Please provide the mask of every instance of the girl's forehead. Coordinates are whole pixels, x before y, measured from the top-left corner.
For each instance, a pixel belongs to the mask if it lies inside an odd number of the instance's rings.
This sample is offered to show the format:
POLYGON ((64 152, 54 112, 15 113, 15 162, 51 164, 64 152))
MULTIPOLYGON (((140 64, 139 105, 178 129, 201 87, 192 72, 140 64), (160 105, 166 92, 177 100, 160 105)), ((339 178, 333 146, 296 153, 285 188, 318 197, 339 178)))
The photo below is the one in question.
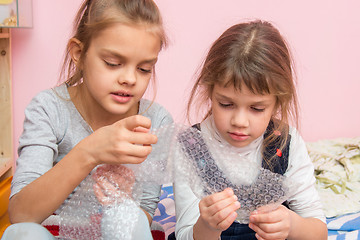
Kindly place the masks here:
POLYGON ((213 89, 217 91, 227 92, 229 93, 231 92, 235 94, 238 93, 245 93, 257 94, 261 95, 260 94, 246 86, 246 84, 242 83, 239 85, 235 85, 235 84, 228 81, 225 82, 219 83, 215 83, 213 89))
POLYGON ((236 71, 227 69, 223 74, 223 78, 218 78, 215 84, 219 83, 225 87, 231 86, 235 88, 236 90, 241 91, 245 88, 250 91, 256 94, 264 95, 274 93, 277 91, 272 86, 273 81, 270 73, 265 71, 261 72, 255 71, 236 71))
POLYGON ((104 29, 91 40, 92 44, 91 45, 97 48, 102 48, 113 49, 124 53, 128 52, 130 54, 155 55, 157 55, 160 50, 161 45, 160 40, 156 35, 148 31, 144 28, 131 25, 123 24, 115 24, 104 29))
POLYGON ((246 99, 256 102, 270 101, 275 100, 275 96, 272 94, 264 94, 251 91, 246 85, 242 86, 241 89, 234 87, 236 86, 230 85, 226 86, 218 84, 215 84, 213 90, 213 95, 235 101, 247 98, 246 99))

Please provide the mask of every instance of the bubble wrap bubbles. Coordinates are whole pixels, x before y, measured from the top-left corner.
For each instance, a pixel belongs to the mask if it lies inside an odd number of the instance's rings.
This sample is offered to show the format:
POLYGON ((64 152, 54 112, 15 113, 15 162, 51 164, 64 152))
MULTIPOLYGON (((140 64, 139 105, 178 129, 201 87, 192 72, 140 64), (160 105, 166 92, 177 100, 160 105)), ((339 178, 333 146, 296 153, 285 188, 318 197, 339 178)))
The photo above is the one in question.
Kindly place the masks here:
POLYGON ((182 162, 186 162, 190 166, 187 168, 193 168, 193 170, 201 179, 204 191, 207 192, 212 193, 221 191, 228 187, 232 187, 227 175, 231 175, 231 182, 241 185, 249 185, 255 180, 259 173, 259 165, 254 161, 238 154, 233 151, 229 151, 229 148, 222 145, 215 141, 209 136, 205 136, 198 130, 194 128, 188 128, 185 130, 180 132, 177 136, 178 142, 183 153, 182 157, 185 158, 182 162), (205 142, 205 137, 207 137, 208 142, 205 142), (229 162, 233 164, 220 164, 223 163, 227 163, 229 162))
POLYGON ((261 169, 257 179, 253 184, 247 185, 233 186, 234 193, 238 198, 241 204, 241 208, 237 211, 238 215, 237 220, 241 223, 249 223, 249 216, 251 212, 261 207, 263 211, 270 211, 277 208, 281 204, 286 200, 289 195, 289 183, 285 177, 279 174, 277 174, 265 169, 261 169))
POLYGON ((179 151, 179 144, 176 137, 184 128, 184 126, 176 124, 170 124, 158 129, 153 130, 152 133, 158 137, 158 140, 156 144, 152 146, 152 151, 145 161, 143 163, 134 165, 135 164, 126 164, 126 166, 134 171, 137 180, 141 182, 151 182, 159 184, 168 183, 173 182, 177 170, 181 170, 181 164, 177 165, 182 161, 181 155, 182 155, 179 151), (181 159, 178 159, 179 156, 181 159))
POLYGON ((267 206, 267 211, 274 209, 287 199, 290 189, 291 182, 283 176, 262 168, 252 159, 242 156, 234 151, 229 151, 231 147, 221 145, 209 136, 204 136, 201 132, 194 128, 189 128, 178 133, 177 138, 184 155, 183 162, 188 162, 190 166, 186 169, 193 177, 183 180, 188 181, 190 186, 197 197, 202 198, 213 193, 220 192, 227 188, 232 188, 242 206, 238 211, 237 221, 241 223, 248 223, 250 213, 260 207, 267 206), (232 164, 225 164, 228 162, 232 164))
POLYGON ((292 182, 284 176, 262 168, 255 158, 245 156, 237 152, 235 147, 221 144, 216 140, 195 128, 176 124, 171 124, 152 131, 158 138, 158 143, 152 146, 152 152, 142 164, 132 165, 128 164, 117 166, 102 165, 97 168, 79 185, 71 199, 66 202, 61 212, 60 237, 67 239, 132 239, 133 230, 137 223, 140 209, 140 196, 148 183, 164 184, 176 181, 188 184, 196 196, 200 199, 211 194, 222 191, 227 188, 232 188, 242 206, 238 211, 238 223, 248 223, 250 213, 255 210, 261 208, 269 211, 277 207, 291 195, 291 191, 294 187, 292 182))
POLYGON ((153 146, 152 153, 148 156, 147 160, 140 165, 135 166, 134 170, 137 179, 144 181, 154 181, 160 184, 174 181, 185 182, 189 185, 196 196, 200 199, 211 194, 222 191, 227 188, 233 189, 235 194, 241 204, 241 208, 238 211, 238 222, 243 223, 248 223, 250 213, 255 210, 266 206, 266 210, 272 210, 281 204, 290 195, 291 181, 280 174, 274 173, 269 170, 262 168, 260 164, 256 159, 247 157, 237 153, 235 147, 222 145, 216 140, 195 128, 176 124, 172 124, 153 131, 158 138, 158 143, 153 146))
POLYGON ((123 166, 102 165, 93 170, 91 174, 79 185, 72 197, 65 204, 60 214, 59 237, 66 239, 77 239, 81 240, 102 239, 132 239, 132 232, 138 219, 140 208, 137 198, 142 188, 135 183, 135 177, 132 171, 123 166))

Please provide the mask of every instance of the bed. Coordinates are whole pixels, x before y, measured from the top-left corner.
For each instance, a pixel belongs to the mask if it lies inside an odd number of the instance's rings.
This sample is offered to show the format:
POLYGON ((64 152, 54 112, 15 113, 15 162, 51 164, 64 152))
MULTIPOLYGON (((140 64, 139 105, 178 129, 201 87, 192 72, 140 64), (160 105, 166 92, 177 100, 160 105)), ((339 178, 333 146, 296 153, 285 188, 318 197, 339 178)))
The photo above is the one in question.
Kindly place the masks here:
MULTIPOLYGON (((327 219, 328 235, 328 240, 353 240, 360 239, 360 138, 338 138, 340 139, 324 140, 313 142, 307 142, 307 146, 309 154, 314 164, 315 169, 314 173, 317 180, 316 185, 319 192, 327 219)), ((154 216, 154 220, 152 225, 154 240, 160 240, 167 239, 168 235, 174 232, 176 223, 174 199, 172 185, 167 184, 162 187, 160 200, 154 216)))

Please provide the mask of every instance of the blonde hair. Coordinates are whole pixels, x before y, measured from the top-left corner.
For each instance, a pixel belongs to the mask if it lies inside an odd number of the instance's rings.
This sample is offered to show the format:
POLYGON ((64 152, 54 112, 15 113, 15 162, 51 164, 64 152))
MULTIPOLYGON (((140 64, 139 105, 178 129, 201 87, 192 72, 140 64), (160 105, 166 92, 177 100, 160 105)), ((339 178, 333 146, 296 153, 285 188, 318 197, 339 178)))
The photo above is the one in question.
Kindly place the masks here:
MULTIPOLYGON (((79 61, 82 62, 90 45, 92 39, 103 30, 107 27, 117 23, 132 25, 142 25, 146 26, 148 30, 154 32, 159 37, 161 48, 166 46, 167 38, 164 30, 161 16, 157 5, 151 0, 87 0, 83 2, 77 14, 74 23, 74 33, 73 38, 77 39, 82 43, 83 47, 79 61)), ((64 60, 60 80, 64 79, 67 85, 72 86, 80 83, 83 76, 82 70, 75 65, 69 53, 70 49, 68 47, 64 60)), ((155 79, 155 68, 153 74, 153 79, 155 79)))
MULTIPOLYGON (((296 126, 298 125, 298 115, 297 96, 295 86, 294 66, 287 43, 276 28, 270 23, 265 21, 257 20, 235 25, 226 30, 212 45, 203 64, 198 77, 192 89, 187 108, 188 119, 190 119, 190 111, 194 103, 196 97, 199 101, 194 105, 199 109, 206 104, 207 110, 204 119, 211 114, 211 103, 210 99, 215 83, 224 86, 232 86, 236 89, 240 90, 244 85, 251 91, 256 94, 273 94, 276 98, 276 114, 271 118, 275 126, 275 130, 280 131, 283 137, 281 144, 282 149, 284 147, 289 135, 289 131, 288 124, 291 117, 296 126)), ((272 133, 263 141, 265 146, 274 141, 277 136, 272 133)))

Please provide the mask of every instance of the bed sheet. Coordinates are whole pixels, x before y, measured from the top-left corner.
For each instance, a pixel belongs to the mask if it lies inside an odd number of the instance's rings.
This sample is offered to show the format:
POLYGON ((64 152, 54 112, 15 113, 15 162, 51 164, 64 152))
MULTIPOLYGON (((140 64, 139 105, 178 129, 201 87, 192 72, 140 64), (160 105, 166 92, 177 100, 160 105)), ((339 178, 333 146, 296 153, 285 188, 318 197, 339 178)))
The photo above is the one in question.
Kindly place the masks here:
POLYGON ((357 213, 349 214, 347 214, 342 216, 331 218, 327 218, 328 234, 328 239, 331 240, 355 240, 360 239, 360 212, 357 213))

